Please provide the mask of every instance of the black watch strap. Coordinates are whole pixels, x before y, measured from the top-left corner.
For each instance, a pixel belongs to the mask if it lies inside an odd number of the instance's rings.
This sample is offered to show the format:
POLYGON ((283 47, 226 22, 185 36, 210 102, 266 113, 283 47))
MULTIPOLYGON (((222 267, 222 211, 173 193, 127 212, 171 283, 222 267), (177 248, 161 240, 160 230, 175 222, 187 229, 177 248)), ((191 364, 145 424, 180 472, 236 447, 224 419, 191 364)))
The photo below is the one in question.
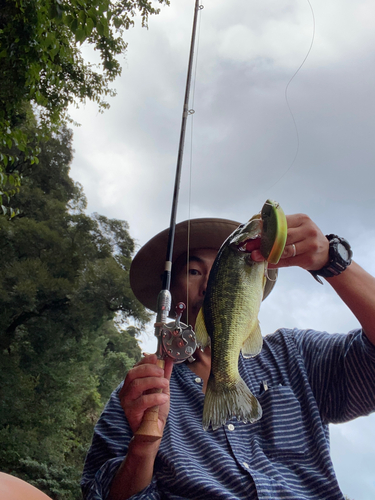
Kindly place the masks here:
POLYGON ((336 276, 342 273, 351 263, 353 254, 349 243, 345 239, 333 234, 325 235, 329 242, 329 260, 328 264, 319 270, 309 271, 312 275, 319 283, 323 284, 323 281, 318 277, 321 276, 327 278, 336 276))

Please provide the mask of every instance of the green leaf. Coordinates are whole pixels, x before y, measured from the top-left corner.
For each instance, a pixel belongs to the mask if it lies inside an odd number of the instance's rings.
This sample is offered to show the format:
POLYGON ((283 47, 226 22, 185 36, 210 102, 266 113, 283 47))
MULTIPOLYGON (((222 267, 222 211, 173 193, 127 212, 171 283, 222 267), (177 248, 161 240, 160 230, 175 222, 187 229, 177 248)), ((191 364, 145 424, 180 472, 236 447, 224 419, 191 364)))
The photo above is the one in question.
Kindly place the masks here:
POLYGON ((76 41, 82 43, 86 38, 86 34, 84 29, 78 28, 75 32, 76 41))
POLYGON ((78 27, 78 22, 77 18, 73 18, 73 19, 70 25, 70 28, 74 34, 75 34, 78 27))
POLYGON ((104 36, 104 27, 102 23, 100 22, 98 22, 97 25, 97 31, 100 36, 104 36))
POLYGON ((116 28, 117 29, 121 27, 122 26, 122 22, 120 18, 118 17, 114 17, 113 19, 113 23, 116 28))
POLYGON ((94 27, 94 22, 91 17, 87 18, 85 29, 85 32, 88 38, 90 36, 94 27))
POLYGON ((86 15, 84 11, 82 10, 81 10, 78 15, 78 18, 81 24, 81 25, 85 25, 86 23, 86 15))

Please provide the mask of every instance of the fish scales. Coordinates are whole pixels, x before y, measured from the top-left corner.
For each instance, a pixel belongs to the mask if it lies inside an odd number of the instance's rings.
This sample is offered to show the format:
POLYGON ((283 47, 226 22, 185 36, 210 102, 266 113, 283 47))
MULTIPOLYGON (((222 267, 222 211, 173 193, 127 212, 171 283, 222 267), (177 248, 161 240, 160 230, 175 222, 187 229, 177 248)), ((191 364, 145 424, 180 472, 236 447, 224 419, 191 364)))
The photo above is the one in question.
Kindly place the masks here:
POLYGON ((198 316, 196 328, 198 338, 203 345, 207 344, 207 333, 211 340, 211 371, 205 398, 203 417, 203 426, 206 430, 211 424, 214 431, 232 417, 245 422, 253 422, 261 418, 262 412, 260 405, 240 376, 238 369, 238 359, 241 348, 244 355, 255 355, 261 351, 262 339, 258 322, 258 313, 262 299, 265 282, 265 271, 267 264, 263 262, 253 262, 249 253, 243 252, 238 248, 242 241, 259 237, 261 232, 262 222, 259 216, 255 216, 246 224, 237 229, 222 246, 212 267, 202 308, 198 316))
POLYGON ((217 383, 222 379, 226 380, 232 380, 239 376, 238 369, 238 357, 243 344, 251 332, 258 324, 258 313, 263 293, 263 279, 265 271, 265 264, 252 262, 249 254, 234 255, 234 250, 227 246, 218 261, 227 261, 227 266, 217 266, 217 271, 212 277, 212 282, 224 283, 224 286, 208 286, 206 291, 207 299, 204 315, 207 331, 212 333, 212 371, 217 383), (229 340, 232 348, 228 349, 229 340), (253 273, 252 278, 249 273, 253 273))

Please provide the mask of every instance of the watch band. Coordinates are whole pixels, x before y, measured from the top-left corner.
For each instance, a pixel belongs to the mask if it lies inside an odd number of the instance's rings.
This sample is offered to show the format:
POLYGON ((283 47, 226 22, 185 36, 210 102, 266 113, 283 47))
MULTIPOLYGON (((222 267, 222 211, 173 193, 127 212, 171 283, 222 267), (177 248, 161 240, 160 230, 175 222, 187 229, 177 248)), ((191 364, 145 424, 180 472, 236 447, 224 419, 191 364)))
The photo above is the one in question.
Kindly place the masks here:
POLYGON ((323 281, 318 277, 321 276, 326 278, 336 276, 342 273, 351 263, 353 254, 349 243, 345 239, 333 234, 325 235, 329 242, 329 260, 328 264, 324 266, 319 270, 309 271, 312 275, 319 283, 323 284, 323 281), (344 258, 339 251, 339 247, 342 247, 347 254, 347 257, 344 258))

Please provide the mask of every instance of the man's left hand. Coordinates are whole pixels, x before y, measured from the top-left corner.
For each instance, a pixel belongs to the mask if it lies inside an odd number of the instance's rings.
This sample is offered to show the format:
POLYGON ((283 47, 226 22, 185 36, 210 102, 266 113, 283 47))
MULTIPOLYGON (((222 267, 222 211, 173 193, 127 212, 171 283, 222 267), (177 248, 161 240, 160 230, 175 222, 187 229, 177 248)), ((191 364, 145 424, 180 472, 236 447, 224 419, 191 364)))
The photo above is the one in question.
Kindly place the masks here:
MULTIPOLYGON (((322 232, 308 216, 303 214, 295 214, 286 216, 288 228, 287 231, 287 238, 285 248, 278 264, 274 265, 270 264, 269 268, 277 268, 294 266, 298 266, 308 270, 316 270, 320 269, 326 265, 329 259, 329 242, 322 232)), ((251 257, 255 261, 260 261, 265 260, 261 254, 259 249, 255 249, 250 241, 246 250, 252 251, 251 257)))

